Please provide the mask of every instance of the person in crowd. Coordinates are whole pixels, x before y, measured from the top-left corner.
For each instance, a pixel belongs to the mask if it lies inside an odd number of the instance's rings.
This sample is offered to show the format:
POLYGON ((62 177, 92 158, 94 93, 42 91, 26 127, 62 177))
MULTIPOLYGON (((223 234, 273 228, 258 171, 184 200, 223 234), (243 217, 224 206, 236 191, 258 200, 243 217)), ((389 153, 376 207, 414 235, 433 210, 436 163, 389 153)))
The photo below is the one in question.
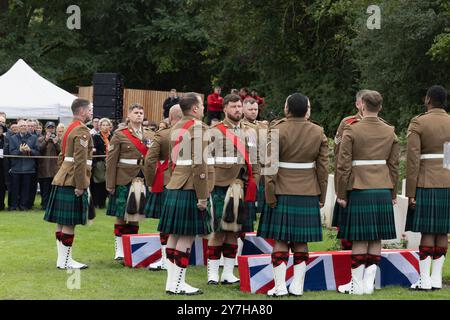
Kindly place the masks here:
POLYGON ((30 193, 33 177, 36 173, 36 161, 32 158, 27 158, 27 156, 36 156, 40 155, 37 142, 37 137, 35 134, 31 134, 28 130, 27 122, 21 119, 18 124, 19 128, 19 133, 12 136, 9 142, 9 155, 22 156, 19 158, 11 158, 11 197, 11 210, 27 210, 31 209, 30 202, 30 193))
POLYGON ((262 115, 264 111, 265 103, 264 99, 258 95, 258 91, 256 89, 252 89, 250 94, 253 99, 255 99, 258 105, 258 115, 257 120, 260 120, 262 115))
POLYGON ((45 135, 39 137, 38 142, 40 154, 47 157, 56 157, 54 158, 40 158, 38 161, 38 179, 40 188, 41 200, 41 210, 46 210, 51 190, 52 181, 58 170, 57 157, 61 151, 60 144, 60 138, 55 134, 56 126, 53 121, 48 121, 45 125, 45 135))
POLYGON ((3 155, 4 151, 5 143, 7 128, 5 124, 1 124, 1 121, 3 116, 0 116, 0 211, 4 210, 5 208, 5 198, 6 190, 5 173, 6 175, 4 164, 4 159, 3 155))
POLYGON ((176 104, 179 104, 180 99, 179 98, 177 95, 177 90, 175 89, 171 89, 169 95, 169 97, 164 101, 163 106, 163 116, 164 118, 168 118, 169 114, 169 111, 172 106, 176 104))
POLYGON ((208 95, 207 100, 207 121, 208 125, 211 125, 211 121, 214 117, 220 120, 223 118, 223 99, 220 94, 221 94, 221 87, 219 86, 215 86, 214 88, 214 92, 208 95))
POLYGON ((241 99, 241 101, 243 101, 248 98, 251 98, 251 96, 248 88, 246 87, 242 87, 239 92, 239 95, 241 99))
POLYGON ((450 233, 450 171, 444 168, 443 164, 444 152, 444 144, 450 142, 450 117, 445 109, 447 102, 447 92, 445 88, 439 85, 434 85, 428 89, 425 100, 426 112, 413 118, 409 125, 407 136, 406 196, 408 197, 410 209, 407 216, 406 231, 421 232, 421 240, 419 248, 419 264, 420 276, 418 281, 410 287, 414 290, 438 290, 442 288, 442 273, 448 246, 448 233, 450 233))
POLYGON ((72 104, 71 108, 73 115, 73 120, 66 130, 62 139, 60 158, 61 166, 52 182, 52 189, 46 210, 44 220, 52 223, 56 223, 56 232, 55 232, 58 255, 56 265, 58 269, 85 269, 89 266, 78 262, 72 258, 73 246, 76 225, 86 225, 88 218, 88 194, 87 189, 89 186, 92 162, 92 154, 93 144, 89 129, 86 125, 92 118, 93 108, 90 102, 84 99, 75 99, 72 104))
POLYGON ((99 118, 95 117, 92 121, 91 123, 92 127, 91 131, 90 129, 90 134, 93 135, 97 134, 97 132, 98 134, 100 130, 99 127, 99 118))
POLYGON ((234 88, 230 90, 230 94, 239 95, 239 90, 234 88))
POLYGON ((64 134, 65 130, 66 129, 64 124, 63 123, 59 123, 56 128, 56 134, 58 138, 58 143, 61 144, 62 138, 64 134))
POLYGON ((322 241, 322 229, 320 211, 325 202, 328 180, 328 141, 322 127, 307 120, 305 115, 311 111, 310 101, 307 97, 299 93, 295 93, 287 97, 284 110, 286 117, 278 121, 270 127, 269 144, 275 141, 275 133, 279 144, 278 150, 273 155, 270 147, 268 156, 271 166, 278 164, 278 170, 272 174, 265 176, 266 200, 266 208, 259 223, 258 236, 275 240, 272 256, 275 286, 267 292, 269 296, 284 296, 288 294, 286 283, 286 272, 289 256, 289 247, 294 252, 294 272, 293 279, 289 287, 289 294, 296 296, 302 296, 307 262, 309 257, 308 250, 308 242, 322 241))
POLYGON ((36 135, 36 129, 37 125, 35 120, 30 119, 26 121, 27 123, 27 129, 30 134, 35 135, 36 135))
POLYGON ((142 127, 144 128, 148 128, 149 126, 149 120, 146 118, 145 117, 142 123, 142 127))
POLYGON ((158 129, 158 125, 155 121, 151 121, 150 120, 148 129, 154 132, 156 132, 158 129))
POLYGON ((346 208, 344 221, 339 225, 341 237, 353 242, 351 258, 351 279, 349 283, 337 287, 340 293, 361 295, 373 293, 376 273, 381 260, 381 240, 396 239, 396 234, 393 205, 396 203, 397 193, 399 154, 400 147, 394 128, 380 119, 378 115, 382 107, 382 96, 377 91, 368 91, 362 95, 362 114, 363 118, 346 125, 344 129, 338 155, 336 171, 337 178, 337 202, 341 207, 346 208))
MULTIPOLYGON (((158 126, 158 131, 161 130, 169 128, 169 124, 164 120, 160 122, 158 126)), ((169 113, 169 118, 166 119, 170 119, 170 111, 169 113)))
POLYGON ((42 123, 37 120, 35 120, 36 125, 36 129, 35 132, 38 137, 38 138, 42 136, 43 130, 42 123))
POLYGON ((10 130, 12 134, 17 134, 19 132, 19 128, 17 123, 13 123, 12 125, 11 123, 10 130))
POLYGON ((111 119, 103 118, 98 121, 100 132, 92 136, 93 140, 94 152, 93 151, 94 156, 106 156, 104 157, 93 157, 93 163, 91 179, 90 188, 94 203, 94 207, 102 209, 105 208, 106 200, 108 194, 106 190, 105 176, 106 172, 106 157, 108 153, 110 143, 112 136, 111 132, 112 124, 111 119))

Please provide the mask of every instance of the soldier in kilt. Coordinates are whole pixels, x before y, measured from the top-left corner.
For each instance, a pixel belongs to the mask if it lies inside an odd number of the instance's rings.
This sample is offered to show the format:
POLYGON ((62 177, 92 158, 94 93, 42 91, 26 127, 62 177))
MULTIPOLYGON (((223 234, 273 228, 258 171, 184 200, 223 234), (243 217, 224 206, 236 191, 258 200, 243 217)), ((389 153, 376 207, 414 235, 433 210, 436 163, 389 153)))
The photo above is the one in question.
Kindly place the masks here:
POLYGON ((196 235, 208 235, 211 231, 209 223, 210 217, 207 207, 207 200, 209 196, 209 187, 208 183, 209 173, 207 162, 203 155, 208 149, 209 140, 207 134, 208 127, 199 120, 203 118, 204 107, 202 99, 197 93, 187 93, 180 99, 180 106, 184 117, 170 129, 171 140, 170 145, 170 152, 171 156, 169 166, 172 172, 170 180, 166 187, 167 192, 158 227, 159 232, 170 234, 166 251, 167 255, 166 267, 167 272, 166 293, 171 294, 178 294, 193 295, 202 293, 200 289, 193 287, 186 283, 185 278, 192 244, 196 235))
POLYGON ((307 242, 322 241, 322 230, 320 214, 320 208, 324 206, 328 181, 328 143, 322 127, 306 119, 306 115, 310 108, 309 98, 299 93, 294 93, 287 98, 284 110, 286 117, 270 126, 268 141, 268 158, 271 171, 265 177, 266 206, 260 220, 258 231, 258 236, 275 240, 272 256, 275 286, 268 292, 269 296, 283 296, 288 294, 285 280, 290 246, 294 255, 294 278, 289 287, 289 293, 296 296, 302 296, 307 261, 309 257, 307 242))
POLYGON ((76 261, 72 258, 72 247, 75 235, 75 225, 85 225, 88 218, 88 189, 90 181, 92 162, 92 153, 93 145, 91 136, 88 127, 84 124, 92 120, 92 106, 89 101, 82 99, 75 99, 71 107, 74 119, 66 131, 63 137, 59 162, 61 166, 53 180, 51 192, 45 214, 44 219, 49 222, 56 223, 56 238, 58 258, 57 259, 57 268, 62 269, 84 269, 88 267, 87 265, 76 261))
POLYGON ((146 189, 142 190, 140 187, 143 181, 143 162, 149 146, 154 136, 154 132, 148 129, 142 127, 144 115, 144 109, 142 105, 138 104, 131 104, 128 109, 128 115, 129 123, 127 127, 120 128, 115 131, 109 145, 109 149, 106 160, 106 188, 110 195, 106 215, 116 217, 116 221, 114 226, 115 242, 115 260, 123 260, 124 256, 123 250, 122 235, 131 234, 137 234, 139 229, 139 221, 145 218, 144 211, 146 196, 146 189))
MULTIPOLYGON (((144 171, 146 183, 149 191, 149 196, 144 211, 147 218, 159 219, 163 208, 164 202, 167 192, 166 186, 170 179, 169 160, 170 132, 170 128, 168 127, 158 131, 155 136, 151 144, 144 163, 144 171)), ((161 251, 162 255, 161 259, 156 262, 149 265, 149 270, 156 271, 166 269, 166 248, 169 237, 169 234, 160 232, 161 251)), ((181 120, 183 116, 180 106, 177 104, 170 108, 169 115, 169 120, 170 126, 174 126, 177 122, 181 120)))
MULTIPOLYGON (((369 90, 361 90, 357 92, 355 105, 358 111, 355 115, 343 118, 340 123, 335 136, 334 141, 334 153, 335 165, 337 162, 340 144, 342 137, 343 131, 346 124, 350 124, 349 125, 362 119, 361 108, 362 110, 362 95, 369 90)), ((336 200, 333 211, 332 226, 337 227, 338 231, 338 238, 340 238, 341 246, 341 250, 351 250, 352 246, 352 242, 347 240, 342 237, 340 230, 338 226, 344 222, 346 218, 346 214, 345 209, 338 205, 336 200)), ((337 185, 336 174, 334 177, 334 185, 336 191, 337 185)))
POLYGON ((235 277, 233 273, 238 246, 237 242, 240 234, 253 231, 253 225, 256 218, 256 209, 255 205, 257 188, 260 172, 257 154, 257 133, 254 125, 241 121, 243 109, 241 100, 238 95, 231 94, 224 97, 224 107, 225 119, 210 130, 211 136, 214 141, 215 179, 214 188, 211 194, 211 208, 213 213, 212 222, 214 231, 208 241, 208 284, 218 285, 219 281, 219 274, 220 259, 223 253, 224 261, 223 270, 220 280, 221 284, 233 284, 239 282, 239 278, 235 277), (235 202, 240 203, 237 207, 235 202))
POLYGON ((410 210, 408 211, 406 231, 421 232, 421 242, 419 248, 419 255, 420 279, 410 287, 415 290, 433 290, 442 288, 442 271, 448 247, 448 234, 450 230, 450 172, 443 165, 443 147, 445 143, 450 141, 450 117, 445 110, 447 98, 447 92, 444 87, 435 85, 428 89, 425 101, 427 112, 412 119, 409 126, 407 136, 407 164, 406 195, 409 199, 410 210))
POLYGON ((341 237, 353 242, 351 260, 352 258, 351 280, 348 284, 339 286, 338 291, 342 293, 353 294, 373 294, 375 277, 381 258, 381 240, 396 238, 393 206, 396 202, 398 174, 399 146, 394 127, 387 124, 377 116, 381 109, 382 99, 381 95, 375 91, 368 91, 362 95, 362 120, 353 122, 345 125, 337 161, 336 173, 338 204, 345 209, 345 220, 339 225, 341 237))

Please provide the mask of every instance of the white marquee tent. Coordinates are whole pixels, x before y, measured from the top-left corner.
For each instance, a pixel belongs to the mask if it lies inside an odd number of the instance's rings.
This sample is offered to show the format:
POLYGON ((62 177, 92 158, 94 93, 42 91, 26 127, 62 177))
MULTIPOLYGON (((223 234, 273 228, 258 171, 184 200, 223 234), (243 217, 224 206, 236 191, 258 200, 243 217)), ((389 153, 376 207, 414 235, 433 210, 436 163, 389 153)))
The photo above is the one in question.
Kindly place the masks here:
POLYGON ((70 107, 73 101, 77 97, 69 93, 48 81, 37 73, 20 58, 7 72, 0 77, 0 110, 6 113, 8 119, 15 119, 21 117, 36 119, 58 119, 63 123, 69 123, 72 116, 70 107))

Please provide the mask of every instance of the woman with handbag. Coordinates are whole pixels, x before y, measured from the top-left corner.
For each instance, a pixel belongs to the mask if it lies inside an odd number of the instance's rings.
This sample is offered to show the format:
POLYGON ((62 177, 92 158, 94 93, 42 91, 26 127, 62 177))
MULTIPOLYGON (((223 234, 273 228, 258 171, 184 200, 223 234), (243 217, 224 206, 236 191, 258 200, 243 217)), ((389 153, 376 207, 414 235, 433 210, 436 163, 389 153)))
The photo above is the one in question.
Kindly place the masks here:
MULTIPOLYGON (((106 186, 105 182, 106 162, 106 157, 93 157, 93 165, 90 188, 94 203, 94 207, 102 209, 105 208, 105 204, 107 196, 106 186)), ((94 156, 106 156, 108 152, 109 144, 112 136, 111 133, 112 124, 110 120, 106 118, 102 118, 99 122, 100 131, 93 135, 94 156)))

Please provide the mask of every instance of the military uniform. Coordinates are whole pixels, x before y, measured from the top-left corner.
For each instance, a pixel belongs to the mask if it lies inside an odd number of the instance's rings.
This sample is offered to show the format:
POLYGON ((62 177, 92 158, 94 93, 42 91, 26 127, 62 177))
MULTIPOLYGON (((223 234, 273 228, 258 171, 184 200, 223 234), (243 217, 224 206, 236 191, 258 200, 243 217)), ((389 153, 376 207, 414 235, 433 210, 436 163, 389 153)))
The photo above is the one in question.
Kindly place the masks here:
POLYGON ((194 149, 201 140, 201 152, 208 148, 208 139, 205 138, 208 132, 208 128, 205 124, 191 116, 184 116, 182 120, 175 124, 170 130, 171 139, 170 146, 170 155, 169 167, 173 171, 169 183, 166 185, 167 193, 163 209, 158 227, 158 231, 170 234, 191 236, 200 235, 208 235, 211 231, 209 221, 210 219, 209 210, 200 211, 197 206, 198 200, 204 200, 208 199, 210 190, 209 177, 209 171, 207 161, 202 155, 194 153, 194 149), (176 144, 177 139, 183 128, 189 122, 193 123, 181 137, 181 143, 176 144), (187 136, 191 138, 190 145, 182 142, 187 136))
MULTIPOLYGON (((147 129, 142 129, 139 133, 130 126, 129 127, 116 130, 110 142, 108 154, 106 160, 106 189, 115 189, 115 193, 110 196, 106 215, 124 219, 125 215, 128 195, 131 183, 135 177, 139 177, 143 178, 143 172, 144 156, 125 133, 127 129, 132 135, 148 147, 154 136, 154 132, 147 129)), ((132 221, 138 221, 144 217, 142 213, 132 221)))
POLYGON ((166 128, 158 131, 155 135, 145 158, 144 167, 144 173, 147 186, 152 187, 156 182, 162 184, 162 190, 152 190, 149 196, 144 210, 147 218, 154 218, 159 219, 163 206, 165 197, 167 193, 167 189, 165 187, 168 183, 170 179, 169 160, 170 136, 170 128, 166 128), (162 181, 155 181, 161 179, 162 177, 162 181))
MULTIPOLYGON (((266 159, 266 154, 267 150, 263 148, 259 148, 267 145, 267 136, 268 126, 265 122, 256 120, 253 122, 251 122, 245 118, 241 121, 247 125, 253 126, 257 134, 257 147, 261 169, 262 172, 266 159)), ((254 210, 258 213, 262 213, 264 209, 265 199, 265 181, 264 176, 265 175, 261 174, 260 179, 258 186, 258 192, 256 205, 254 210)), ((254 216, 256 221, 256 213, 254 216)))
POLYGON ((345 220, 339 225, 341 237, 353 241, 368 241, 396 238, 392 199, 396 199, 397 192, 399 150, 398 140, 393 128, 377 117, 366 117, 361 120, 345 125, 338 155, 336 170, 337 197, 348 201, 345 220))
MULTIPOLYGON (((429 235, 444 235, 444 240, 450 231, 450 171, 444 168, 443 161, 443 147, 445 143, 450 141, 450 117, 444 109, 434 108, 412 119, 408 128, 407 139, 406 197, 416 199, 415 209, 408 210, 406 230, 429 235)), ((413 289, 425 290, 442 288, 442 271, 448 246, 439 246, 436 240, 434 246, 420 245, 419 250, 420 259, 419 263, 420 275, 419 280, 410 287, 413 289)))
MULTIPOLYGON (((214 188, 211 195, 214 217, 213 216, 214 226, 214 232, 219 232, 226 231, 221 228, 221 223, 227 191, 230 185, 234 183, 237 178, 244 182, 244 190, 246 191, 245 182, 248 182, 248 169, 242 155, 237 151, 235 146, 219 131, 218 126, 223 124, 227 130, 231 130, 231 133, 244 139, 245 148, 250 157, 253 176, 256 186, 259 182, 260 174, 260 166, 258 162, 259 158, 256 152, 257 145, 256 126, 242 121, 236 126, 232 124, 230 120, 226 119, 221 122, 212 128, 212 136, 214 140, 215 180, 214 188), (228 153, 232 150, 234 154, 226 154, 228 149, 228 153), (253 153, 249 148, 253 148, 253 153)), ((254 202, 249 202, 241 201, 246 208, 240 208, 249 214, 242 225, 241 232, 252 232, 256 213, 254 202)))
POLYGON ((274 239, 280 241, 304 243, 303 242, 322 241, 322 231, 320 215, 320 206, 319 202, 324 203, 326 194, 328 179, 328 148, 327 139, 324 133, 323 128, 303 118, 289 117, 280 120, 271 126, 269 134, 269 144, 273 143, 273 131, 278 129, 279 137, 279 154, 272 154, 269 145, 269 159, 272 166, 279 166, 276 174, 266 176, 266 207, 260 221, 258 232, 258 236, 274 239), (273 209, 268 204, 278 203, 273 209))
MULTIPOLYGON (((352 116, 346 117, 341 121, 337 130, 334 140, 334 154, 335 164, 337 163, 338 155, 344 129, 345 126, 361 120, 363 118, 359 112, 357 114, 352 116)), ((332 226, 337 227, 342 224, 343 224, 346 218, 346 208, 342 208, 336 201, 334 207, 333 211, 332 226)), ((340 228, 338 228, 338 233, 337 237, 341 239, 341 249, 346 250, 351 249, 352 243, 342 238, 340 228)), ((337 188, 337 182, 336 175, 334 175, 334 181, 335 191, 337 188)))
MULTIPOLYGON (((89 186, 92 166, 92 161, 93 143, 89 130, 84 124, 77 120, 72 122, 65 132, 62 144, 62 150, 59 156, 58 162, 60 167, 52 183, 52 190, 49 199, 44 218, 46 221, 56 223, 60 225, 67 226, 83 225, 87 223, 89 211, 87 190, 89 186), (75 195, 75 189, 84 190, 83 194, 80 196, 75 195)), ((76 261, 72 258, 72 246, 75 234, 66 234, 61 231, 56 231, 56 242, 58 255, 56 265, 58 269, 84 269, 88 267, 87 265, 76 261)))
POLYGON ((445 234, 450 233, 450 171, 445 169, 443 165, 443 147, 445 143, 450 141, 450 117, 445 110, 436 108, 429 111, 412 119, 409 126, 407 136, 408 141, 407 158, 406 196, 412 198, 416 198, 416 207, 414 215, 408 215, 406 231, 420 232, 430 234, 445 234))
POLYGON ((93 142, 88 128, 84 124, 80 123, 73 128, 67 136, 65 145, 64 154, 60 153, 58 161, 61 165, 52 183, 52 191, 49 200, 44 219, 47 221, 57 223, 63 225, 75 225, 87 223, 88 207, 88 195, 87 188, 89 187, 92 165, 92 156, 93 142), (77 197, 74 192, 75 189, 86 190, 82 196, 77 197))

